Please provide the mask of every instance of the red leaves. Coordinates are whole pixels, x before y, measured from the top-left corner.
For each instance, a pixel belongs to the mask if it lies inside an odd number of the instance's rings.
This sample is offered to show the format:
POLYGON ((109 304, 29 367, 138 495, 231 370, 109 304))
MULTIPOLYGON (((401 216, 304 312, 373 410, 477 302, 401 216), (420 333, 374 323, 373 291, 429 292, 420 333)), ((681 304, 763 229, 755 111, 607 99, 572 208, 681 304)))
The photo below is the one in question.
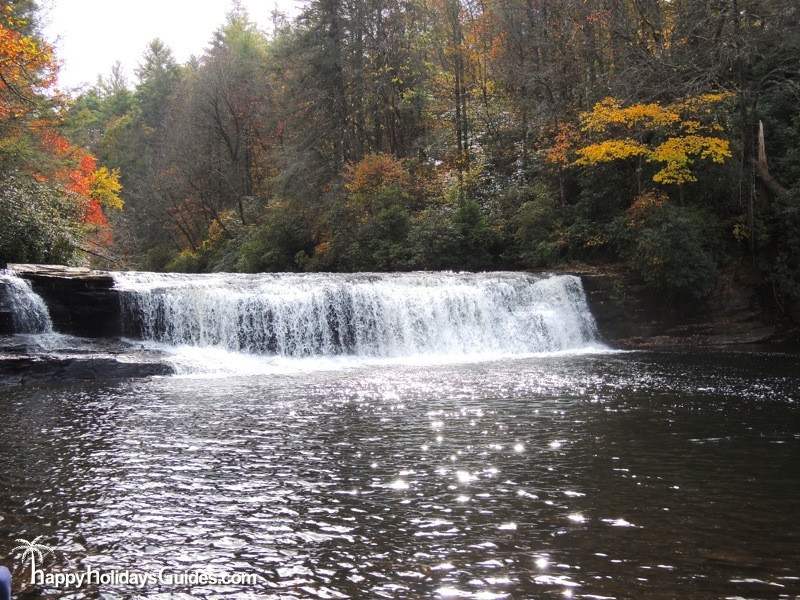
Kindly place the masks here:
POLYGON ((41 132, 42 142, 58 161, 60 166, 47 176, 42 177, 60 184, 67 190, 75 194, 84 207, 83 220, 94 242, 108 247, 113 241, 109 222, 98 199, 92 196, 93 186, 97 169, 97 159, 85 149, 73 145, 65 138, 53 130, 46 129, 41 132))

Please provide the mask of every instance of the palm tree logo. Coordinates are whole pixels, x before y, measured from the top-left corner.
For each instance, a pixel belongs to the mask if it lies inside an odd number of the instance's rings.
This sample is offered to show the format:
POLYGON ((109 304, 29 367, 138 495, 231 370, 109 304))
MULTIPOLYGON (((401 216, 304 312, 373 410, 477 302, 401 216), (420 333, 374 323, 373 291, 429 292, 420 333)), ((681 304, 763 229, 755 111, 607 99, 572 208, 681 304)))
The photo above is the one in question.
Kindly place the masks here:
POLYGON ((48 554, 53 554, 53 550, 49 546, 39 543, 43 536, 39 535, 31 541, 20 539, 14 540, 21 545, 13 548, 12 553, 21 552, 20 558, 24 563, 29 557, 31 565, 31 582, 35 581, 36 560, 43 564, 44 557, 48 554))

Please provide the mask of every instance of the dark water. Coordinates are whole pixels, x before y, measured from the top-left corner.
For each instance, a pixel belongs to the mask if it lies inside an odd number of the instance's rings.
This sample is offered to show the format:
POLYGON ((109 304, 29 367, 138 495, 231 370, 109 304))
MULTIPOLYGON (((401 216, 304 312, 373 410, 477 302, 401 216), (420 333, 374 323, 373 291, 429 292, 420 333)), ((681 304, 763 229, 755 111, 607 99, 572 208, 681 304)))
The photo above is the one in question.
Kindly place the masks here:
POLYGON ((425 598, 429 597, 518 598, 797 598, 800 590, 800 360, 786 355, 675 353, 594 355, 434 367, 380 367, 299 375, 241 378, 160 378, 107 385, 4 389, 0 394, 0 562, 15 568, 15 588, 29 575, 10 554, 15 539, 39 537, 56 550, 44 565, 49 572, 101 569, 217 568, 262 575, 258 586, 155 586, 140 590, 106 584, 70 590, 24 587, 31 596, 59 598, 425 598))

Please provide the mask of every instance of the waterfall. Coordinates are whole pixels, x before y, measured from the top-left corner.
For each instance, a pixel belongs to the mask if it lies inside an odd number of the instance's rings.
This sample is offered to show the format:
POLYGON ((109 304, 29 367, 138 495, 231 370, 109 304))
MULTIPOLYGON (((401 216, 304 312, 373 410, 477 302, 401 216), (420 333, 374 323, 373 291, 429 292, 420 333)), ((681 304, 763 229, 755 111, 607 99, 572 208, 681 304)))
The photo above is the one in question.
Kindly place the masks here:
POLYGON ((596 324, 588 307, 580 278, 569 275, 534 275, 522 273, 497 273, 305 274, 222 274, 192 275, 125 272, 114 274, 116 288, 121 294, 128 331, 147 339, 169 344, 220 348, 234 351, 292 357, 353 355, 375 357, 392 357, 426 355, 521 354, 578 349, 597 344, 596 324))
POLYGON ((13 329, 15 333, 47 333, 52 332, 52 322, 46 305, 40 296, 33 291, 29 282, 8 270, 1 270, 0 275, 0 298, 4 297, 11 314, 13 329))

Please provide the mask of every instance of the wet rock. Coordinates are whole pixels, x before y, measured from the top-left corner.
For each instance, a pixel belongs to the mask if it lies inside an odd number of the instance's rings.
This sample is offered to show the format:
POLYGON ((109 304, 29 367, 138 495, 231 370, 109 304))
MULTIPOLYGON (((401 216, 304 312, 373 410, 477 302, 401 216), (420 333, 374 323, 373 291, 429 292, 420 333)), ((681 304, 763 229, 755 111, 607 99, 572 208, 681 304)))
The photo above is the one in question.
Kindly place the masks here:
POLYGON ((785 343, 797 344, 797 330, 790 327, 781 327, 779 319, 766 308, 758 293, 758 282, 748 269, 734 270, 721 274, 717 288, 706 302, 674 303, 654 293, 631 275, 620 268, 605 266, 601 268, 579 267, 568 271, 581 276, 589 305, 602 336, 608 343, 619 348, 644 349, 685 346, 727 347, 743 345, 785 343))
POLYGON ((11 302, 10 291, 9 291, 7 282, 0 280, 0 335, 6 335, 14 332, 13 309, 11 302))
POLYGON ((72 357, 37 355, 20 355, 6 354, 0 356, 0 385, 19 385, 31 383, 58 383, 74 381, 94 381, 135 378, 159 375, 172 375, 174 370, 170 365, 160 362, 130 362, 108 357, 72 357))
MULTIPOLYGON (((14 273, 30 282, 34 291, 42 297, 48 308, 54 329, 60 332, 83 336, 97 337, 102 336, 117 336, 122 334, 121 306, 119 292, 114 289, 114 280, 111 273, 84 268, 49 265, 12 264, 8 266, 14 273)), ((2 330, 2 307, 0 307, 0 333, 2 330)))

